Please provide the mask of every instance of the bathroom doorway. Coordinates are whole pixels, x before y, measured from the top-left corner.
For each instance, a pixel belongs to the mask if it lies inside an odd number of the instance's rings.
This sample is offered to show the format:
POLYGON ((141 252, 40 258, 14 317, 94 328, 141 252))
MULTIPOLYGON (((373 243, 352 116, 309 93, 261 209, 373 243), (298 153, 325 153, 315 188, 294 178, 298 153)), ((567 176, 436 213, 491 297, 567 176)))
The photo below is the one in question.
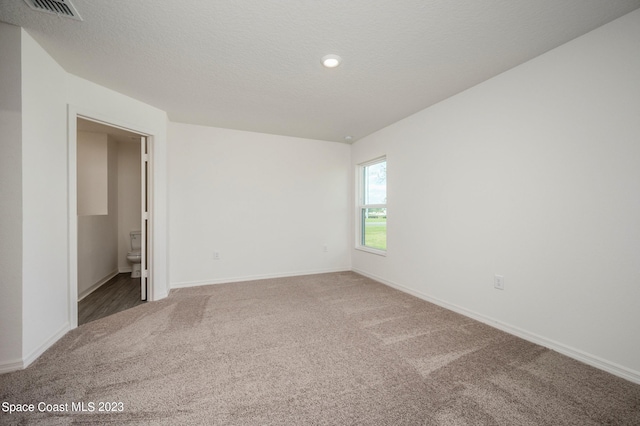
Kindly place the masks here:
POLYGON ((77 244, 76 293, 77 299, 76 316, 78 325, 137 305, 146 301, 151 281, 148 273, 150 261, 148 246, 151 233, 149 212, 151 191, 149 191, 150 172, 149 143, 145 135, 77 115, 76 124, 76 158, 77 244))

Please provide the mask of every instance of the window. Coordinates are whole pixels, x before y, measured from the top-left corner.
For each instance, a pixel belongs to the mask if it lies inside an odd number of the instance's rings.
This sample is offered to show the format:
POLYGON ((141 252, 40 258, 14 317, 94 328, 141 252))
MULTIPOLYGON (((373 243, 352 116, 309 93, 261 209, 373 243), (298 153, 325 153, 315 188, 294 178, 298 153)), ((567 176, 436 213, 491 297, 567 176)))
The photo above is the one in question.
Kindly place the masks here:
POLYGON ((380 254, 385 254, 387 247, 387 195, 386 191, 387 181, 387 177, 386 158, 380 158, 360 165, 358 169, 359 181, 358 225, 359 230, 358 235, 357 248, 380 254))

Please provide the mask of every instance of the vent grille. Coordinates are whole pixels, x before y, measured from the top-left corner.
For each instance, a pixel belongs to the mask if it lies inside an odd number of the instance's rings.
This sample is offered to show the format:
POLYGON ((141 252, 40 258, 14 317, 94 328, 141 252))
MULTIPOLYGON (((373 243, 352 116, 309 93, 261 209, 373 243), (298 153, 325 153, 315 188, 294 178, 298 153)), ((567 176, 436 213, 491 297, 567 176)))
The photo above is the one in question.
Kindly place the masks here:
POLYGON ((30 8, 34 10, 45 12, 82 21, 82 19, 77 10, 70 0, 24 0, 30 8))

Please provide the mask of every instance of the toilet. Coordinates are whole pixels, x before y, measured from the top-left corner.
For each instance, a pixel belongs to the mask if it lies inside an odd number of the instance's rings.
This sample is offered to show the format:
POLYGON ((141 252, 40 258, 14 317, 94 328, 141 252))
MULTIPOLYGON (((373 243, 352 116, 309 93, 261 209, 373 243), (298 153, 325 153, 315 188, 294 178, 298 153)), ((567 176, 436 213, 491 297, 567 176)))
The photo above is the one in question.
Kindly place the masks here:
POLYGON ((141 278, 141 231, 131 231, 130 233, 131 249, 133 250, 127 253, 127 260, 131 263, 133 267, 131 277, 134 278, 141 278))

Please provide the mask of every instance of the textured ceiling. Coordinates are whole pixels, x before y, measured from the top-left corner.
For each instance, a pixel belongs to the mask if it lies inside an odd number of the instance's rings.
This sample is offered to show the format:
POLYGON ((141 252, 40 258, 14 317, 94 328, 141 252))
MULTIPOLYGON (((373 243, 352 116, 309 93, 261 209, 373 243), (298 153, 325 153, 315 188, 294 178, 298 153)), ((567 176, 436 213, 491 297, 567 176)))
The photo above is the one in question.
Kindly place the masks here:
POLYGON ((84 21, 73 20, 31 10, 23 0, 0 0, 0 21, 22 26, 69 72, 167 111, 173 121, 342 142, 348 134, 355 140, 526 61, 640 7, 640 0, 278 0, 181 0, 72 0, 84 21), (336 69, 324 69, 319 59, 330 52, 342 56, 343 64, 336 69))

